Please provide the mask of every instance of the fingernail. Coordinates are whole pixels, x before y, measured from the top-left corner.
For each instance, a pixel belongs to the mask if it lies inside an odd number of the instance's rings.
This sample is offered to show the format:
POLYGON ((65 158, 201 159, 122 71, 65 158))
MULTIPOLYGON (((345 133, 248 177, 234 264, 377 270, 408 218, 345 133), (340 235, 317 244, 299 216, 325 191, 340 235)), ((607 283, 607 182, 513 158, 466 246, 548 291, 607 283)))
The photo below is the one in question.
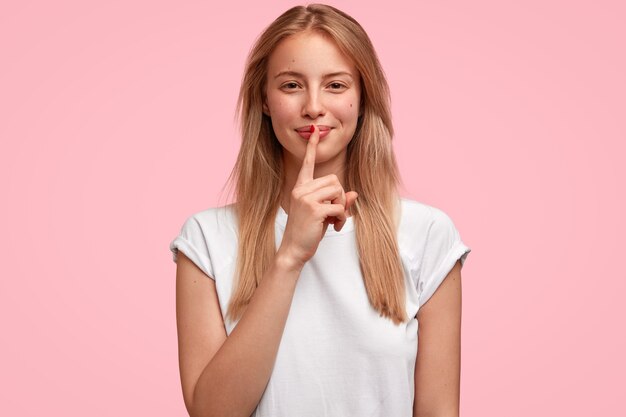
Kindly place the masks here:
POLYGON ((315 128, 314 124, 311 124, 310 129, 310 133, 313 133, 315 129, 315 128))

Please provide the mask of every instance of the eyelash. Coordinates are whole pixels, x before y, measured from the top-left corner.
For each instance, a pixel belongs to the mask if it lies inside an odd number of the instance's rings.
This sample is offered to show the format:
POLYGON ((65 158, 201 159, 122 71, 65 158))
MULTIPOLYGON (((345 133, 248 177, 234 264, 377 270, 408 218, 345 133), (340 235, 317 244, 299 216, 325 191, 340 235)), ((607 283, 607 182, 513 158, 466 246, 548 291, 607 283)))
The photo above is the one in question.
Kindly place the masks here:
MULTIPOLYGON (((334 82, 329 84, 330 85, 337 85, 343 88, 347 88, 348 87, 343 84, 338 82, 334 82)), ((297 83, 295 82, 289 82, 282 85, 281 88, 285 88, 289 85, 297 85, 297 83)), ((335 88, 332 90, 339 90, 342 88, 335 88)), ((291 90, 291 88, 288 89, 291 90)))

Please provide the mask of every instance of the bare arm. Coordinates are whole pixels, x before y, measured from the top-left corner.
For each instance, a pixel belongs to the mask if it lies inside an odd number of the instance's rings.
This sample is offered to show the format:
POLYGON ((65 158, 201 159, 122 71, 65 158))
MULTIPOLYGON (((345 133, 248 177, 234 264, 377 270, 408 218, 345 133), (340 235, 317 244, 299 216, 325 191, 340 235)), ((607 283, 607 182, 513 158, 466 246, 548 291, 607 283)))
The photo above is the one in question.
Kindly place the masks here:
POLYGON ((301 268, 288 260, 279 252, 255 292, 250 303, 232 333, 227 337, 217 301, 214 281, 210 279, 186 257, 180 252, 177 270, 177 320, 181 376, 186 407, 191 417, 230 416, 250 416, 258 404, 269 381, 301 268))
POLYGON ((182 382, 187 409, 192 417, 248 417, 258 405, 271 375, 299 276, 304 265, 314 254, 330 222, 336 220, 335 229, 340 230, 346 220, 349 208, 357 197, 357 193, 352 191, 345 193, 336 175, 327 175, 314 180, 316 148, 319 138, 319 128, 313 127, 299 175, 291 194, 288 220, 281 244, 270 267, 264 274, 239 322, 227 338, 213 282, 183 254, 177 270, 177 322, 179 337, 182 382))
POLYGON ((419 332, 418 337, 419 348, 416 360, 415 377, 415 397, 413 413, 414 417, 459 417, 460 389, 461 289, 461 266, 459 260, 455 265, 433 295, 418 311, 419 332))

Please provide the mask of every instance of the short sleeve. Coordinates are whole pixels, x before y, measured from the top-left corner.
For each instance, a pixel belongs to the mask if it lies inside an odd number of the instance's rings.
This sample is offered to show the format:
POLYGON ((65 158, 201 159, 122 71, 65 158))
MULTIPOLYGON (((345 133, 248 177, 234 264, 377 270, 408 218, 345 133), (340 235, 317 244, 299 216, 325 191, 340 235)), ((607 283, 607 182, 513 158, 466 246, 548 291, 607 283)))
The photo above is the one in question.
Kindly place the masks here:
POLYGON ((209 252, 204 233, 200 224, 195 216, 191 216, 184 222, 179 235, 171 242, 169 246, 173 256, 173 261, 177 263, 177 258, 178 250, 180 250, 210 278, 215 280, 214 273, 210 258, 209 252))
POLYGON ((432 221, 429 228, 422 259, 418 282, 419 304, 420 306, 424 305, 433 294, 459 259, 462 265, 463 265, 471 249, 463 243, 453 222, 449 216, 443 211, 435 207, 431 207, 433 215, 432 221))

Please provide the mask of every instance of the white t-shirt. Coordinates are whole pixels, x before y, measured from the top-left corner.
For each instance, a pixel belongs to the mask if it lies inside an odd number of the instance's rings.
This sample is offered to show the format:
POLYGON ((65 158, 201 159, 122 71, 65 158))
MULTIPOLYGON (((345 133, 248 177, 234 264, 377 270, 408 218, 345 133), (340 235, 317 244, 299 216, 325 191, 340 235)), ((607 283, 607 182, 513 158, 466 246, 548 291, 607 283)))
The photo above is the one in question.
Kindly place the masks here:
MULTIPOLYGON (((405 278, 407 315, 412 320, 397 325, 374 310, 369 303, 359 266, 353 219, 349 218, 339 233, 330 224, 315 254, 304 266, 298 281, 270 380, 253 417, 316 417, 345 416, 374 417, 411 417, 414 397, 414 373, 418 342, 418 323, 415 317, 419 308, 431 297, 459 258, 463 264, 471 249, 463 243, 450 217, 440 209, 401 197, 402 216, 397 236, 405 278)), ((186 220, 179 235, 169 244, 175 261, 179 249, 210 277, 214 278, 222 313, 225 317, 233 286, 233 278, 237 255, 237 224, 232 204, 217 208, 210 208, 192 215, 186 220)), ((280 246, 288 216, 279 206, 275 226, 276 248, 280 246)), ((225 326, 229 336, 237 322, 227 322, 225 326)))

